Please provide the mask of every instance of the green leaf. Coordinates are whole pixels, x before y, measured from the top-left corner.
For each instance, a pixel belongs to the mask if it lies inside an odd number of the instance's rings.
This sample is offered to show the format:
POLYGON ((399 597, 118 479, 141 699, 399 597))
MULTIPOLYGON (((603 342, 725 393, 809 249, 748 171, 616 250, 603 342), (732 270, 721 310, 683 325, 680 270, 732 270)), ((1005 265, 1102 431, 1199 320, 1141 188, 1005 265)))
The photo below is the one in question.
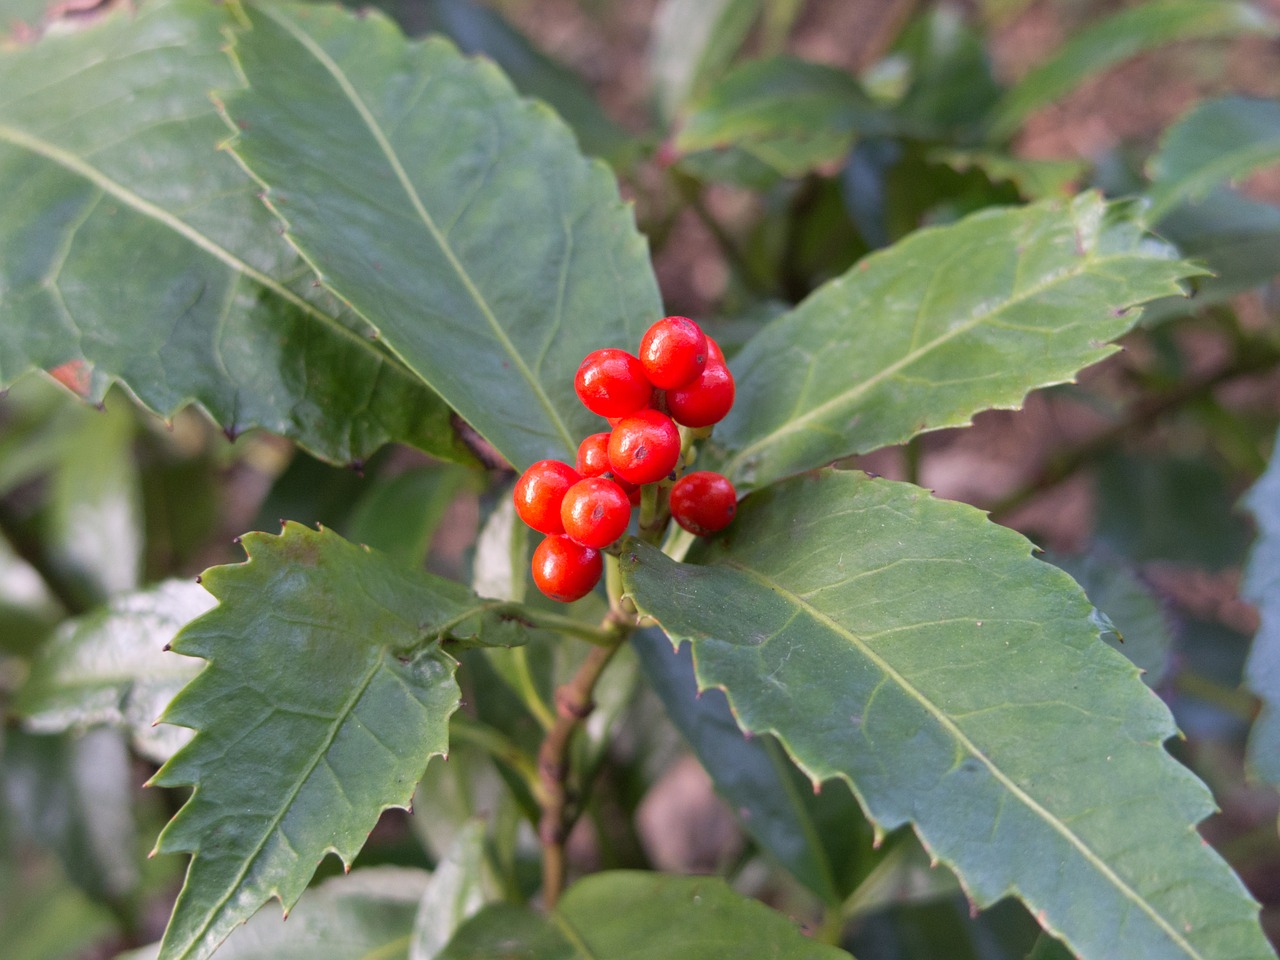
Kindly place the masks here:
POLYGON ((44 733, 105 723, 127 728, 136 751, 157 762, 164 762, 189 739, 187 730, 153 723, 169 702, 199 670, 195 662, 164 652, 181 627, 211 608, 214 600, 195 582, 171 580, 147 590, 115 597, 105 608, 63 623, 35 660, 14 707, 30 728, 44 733))
MULTIPOLYGON (((272 911, 262 910, 230 936, 217 953, 219 960, 407 960, 417 903, 431 877, 425 871, 383 866, 358 869, 349 875, 331 878, 303 894, 285 922, 272 911)), ((121 956, 115 960, 155 960, 160 954, 159 943, 121 956)))
POLYGON ((56 561, 79 588, 88 605, 102 602, 112 595, 138 588, 144 551, 141 480, 134 456, 136 426, 132 409, 120 391, 115 391, 100 416, 76 417, 69 441, 51 477, 48 540, 56 561))
POLYGON ((822 164, 837 160, 847 153, 857 133, 880 133, 888 129, 888 116, 869 99, 854 78, 842 70, 785 56, 747 62, 731 71, 691 102, 688 114, 675 138, 675 148, 682 154, 729 146, 737 147, 786 176, 798 176, 822 164))
POLYGON ((968 506, 933 499, 917 487, 825 470, 780 483, 743 501, 731 531, 697 552, 706 565, 680 565, 641 543, 624 541, 622 577, 640 612, 655 617, 675 643, 691 640, 700 688, 721 687, 744 731, 777 735, 813 782, 844 777, 882 830, 911 823, 927 849, 954 870, 974 902, 985 906, 1012 892, 1084 958, 1271 958, 1253 903, 1237 877, 1196 835, 1194 824, 1214 809, 1208 791, 1160 746, 1176 730, 1165 706, 1139 681, 1137 668, 1099 642, 1088 601, 1064 573, 1031 558, 1031 543, 968 506))
POLYGON ((1152 0, 1122 10, 1095 23, 1074 36, 1051 57, 1030 71, 1007 92, 990 116, 989 136, 994 139, 1009 138, 1034 111, 1069 93, 1092 76, 1142 52, 1179 41, 1232 37, 1249 34, 1276 35, 1277 29, 1267 17, 1249 4, 1216 0, 1152 0))
POLYGON ((472 819, 460 831, 448 855, 438 863, 422 893, 414 924, 408 960, 434 960, 462 923, 479 911, 487 903, 500 898, 500 885, 487 860, 485 852, 485 819, 472 819))
POLYGON ((6 960, 81 960, 85 957, 98 955, 93 946, 105 940, 115 940, 121 933, 109 910, 93 901, 71 883, 52 858, 30 849, 18 849, 16 858, 0 857, 0 940, 4 945, 6 960))
POLYGON ((231 149, 267 187, 267 199, 286 223, 290 237, 332 289, 378 329, 385 342, 519 469, 546 456, 572 460, 581 437, 599 428, 599 419, 582 407, 573 390, 573 376, 583 356, 595 348, 634 344, 662 310, 645 245, 605 165, 582 158, 567 127, 544 106, 520 99, 492 63, 463 58, 443 39, 409 44, 382 15, 356 16, 326 7, 274 5, 249 12, 252 28, 236 34, 233 54, 250 87, 225 95, 226 110, 238 133, 231 149))
POLYGON ((136 889, 140 879, 136 853, 138 835, 133 813, 135 799, 130 759, 125 741, 117 731, 99 727, 77 736, 35 735, 16 730, 6 731, 0 763, 0 797, 17 835, 55 853, 70 880, 96 900, 121 907, 136 889))
POLYGON ((927 11, 908 27, 895 45, 896 51, 887 64, 904 57, 909 63, 910 85, 893 109, 893 116, 914 136, 951 142, 972 142, 977 128, 1002 91, 993 74, 984 35, 968 23, 959 8, 941 5, 927 11))
POLYGON ((743 898, 720 879, 711 877, 684 877, 648 872, 615 871, 594 874, 570 887, 549 919, 526 909, 503 905, 489 906, 464 925, 437 960, 480 960, 504 955, 535 960, 639 960, 653 956, 681 960, 758 960, 785 957, 789 960, 848 960, 847 952, 806 939, 789 920, 760 903, 743 898))
POLYGON ((151 782, 167 786, 193 784, 197 790, 157 840, 156 851, 194 853, 163 942, 164 960, 207 957, 235 926, 273 896, 291 908, 326 852, 350 863, 384 808, 406 805, 430 758, 446 751, 448 718, 457 707, 456 662, 442 647, 447 640, 505 644, 519 640, 515 625, 503 620, 495 602, 481 600, 461 585, 409 568, 334 535, 289 523, 279 536, 249 533, 243 539, 249 561, 207 570, 202 581, 221 604, 183 630, 171 646, 176 652, 209 660, 207 667, 175 698, 162 720, 197 730, 194 739, 163 766, 151 782))
POLYGON ((1253 514, 1258 533, 1247 566, 1241 593, 1257 605, 1261 624, 1255 636, 1246 666, 1247 684, 1263 701, 1262 710, 1251 731, 1248 747, 1248 757, 1254 771, 1268 782, 1280 785, 1280 433, 1267 470, 1247 494, 1244 503, 1253 514))
POLYGON ((1007 181, 1015 185, 1022 196, 1032 200, 1060 197, 1070 192, 1071 186, 1081 180, 1087 166, 1084 161, 1075 159, 1053 160, 1040 160, 1012 156, 998 151, 939 149, 928 153, 929 160, 947 165, 959 172, 977 168, 994 182, 1007 181))
POLYGON ((207 92, 234 82, 221 32, 230 20, 226 8, 193 0, 158 0, 136 12, 122 10, 98 23, 0 56, 0 190, 11 199, 0 238, 0 386, 30 369, 63 366, 79 391, 98 401, 111 379, 122 379, 146 405, 165 417, 197 401, 232 435, 255 425, 289 436, 328 459, 342 462, 363 458, 388 440, 403 440, 450 459, 470 460, 440 400, 372 341, 335 299, 311 288, 309 271, 281 240, 271 217, 256 197, 257 186, 215 147, 226 132, 207 92))
MULTIPOLYGON (((639 145, 606 114, 581 77, 535 48, 528 39, 503 18, 499 12, 473 0, 427 0, 425 8, 432 27, 450 37, 464 53, 483 55, 497 63, 523 95, 544 100, 572 127, 584 152, 620 165, 629 161, 639 145)), ((400 5, 421 9, 410 0, 400 0, 400 5)), ((397 7, 394 0, 388 4, 389 13, 397 7)))
POLYGON ((1210 192, 1202 203, 1180 205, 1170 210, 1155 227, 1159 234, 1176 245, 1184 256, 1204 265, 1213 275, 1194 280, 1192 298, 1168 298, 1153 302, 1144 313, 1143 323, 1148 325, 1225 302, 1239 293, 1251 290, 1270 281, 1280 270, 1280 207, 1253 201, 1227 188, 1210 192))
POLYGON ((1091 603, 1115 626, 1102 632, 1103 639, 1114 649, 1125 656, 1143 672, 1143 680, 1150 688, 1159 686, 1169 669, 1172 643, 1171 628, 1161 601, 1149 586, 1141 580, 1136 569, 1123 558, 1106 551, 1096 549, 1076 556, 1048 555, 1046 559, 1072 576, 1085 592, 1091 603))
POLYGON ((1068 203, 984 211, 949 226, 917 231, 889 249, 872 254, 759 332, 730 363, 738 382, 736 406, 716 429, 715 440, 730 452, 724 471, 735 481, 751 487, 855 453, 901 442, 922 431, 965 424, 979 409, 1015 407, 1031 388, 1069 380, 1077 370, 1115 351, 1105 342, 1124 332, 1136 320, 1132 305, 1180 290, 1175 282, 1195 269, 1172 259, 1168 249, 1144 236, 1130 205, 1109 205, 1090 192, 1068 203))
POLYGON ((667 124, 675 119, 691 95, 699 93, 726 68, 738 52, 765 5, 764 0, 663 0, 654 13, 648 63, 654 96, 661 119, 667 124))
POLYGON ((860 856, 871 844, 871 831, 855 801, 842 783, 827 784, 816 795, 810 782, 796 770, 780 744, 771 736, 744 738, 720 691, 698 692, 690 650, 683 648, 673 655, 669 642, 656 631, 643 631, 630 640, 645 675, 666 706, 668 716, 692 748, 727 804, 737 813, 744 829, 795 877, 829 905, 840 905, 862 878, 856 875, 860 856))
POLYGON ((450 505, 459 494, 476 483, 477 475, 469 470, 449 465, 432 465, 408 470, 386 479, 380 478, 364 497, 355 504, 347 532, 348 538, 386 553, 405 565, 421 565, 426 557, 433 537, 450 505))
POLYGON ((1280 101, 1248 98, 1236 96, 1207 102, 1196 107, 1165 131, 1160 147, 1148 164, 1148 174, 1152 181, 1150 218, 1154 222, 1178 203, 1203 201, 1213 189, 1280 161, 1280 101))
POLYGON ((1207 457, 1146 457, 1115 453, 1101 459, 1096 470, 1098 501, 1095 538, 1137 563, 1160 561, 1188 566, 1222 569, 1241 564, 1249 541, 1248 523, 1235 511, 1235 490, 1219 465, 1207 457))

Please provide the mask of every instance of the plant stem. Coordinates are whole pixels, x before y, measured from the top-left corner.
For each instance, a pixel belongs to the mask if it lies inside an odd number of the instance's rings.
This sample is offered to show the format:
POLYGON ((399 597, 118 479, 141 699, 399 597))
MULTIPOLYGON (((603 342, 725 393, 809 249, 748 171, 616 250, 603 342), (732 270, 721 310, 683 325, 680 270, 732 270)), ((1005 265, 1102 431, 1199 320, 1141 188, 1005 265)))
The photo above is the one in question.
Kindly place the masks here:
POLYGON ((555 631, 582 639, 597 645, 613 643, 613 635, 608 631, 566 616, 521 605, 510 605, 510 615, 528 627, 555 631))
POLYGON ((616 652, 633 629, 632 621, 618 610, 610 610, 601 629, 610 632, 615 641, 609 646, 592 646, 570 681, 558 688, 555 695, 556 722, 548 732, 539 750, 538 763, 542 812, 539 824, 539 834, 543 855, 543 898, 547 910, 554 908, 564 887, 566 872, 565 843, 576 812, 571 810, 568 784, 570 769, 569 752, 573 736, 594 708, 593 694, 596 684, 616 652))

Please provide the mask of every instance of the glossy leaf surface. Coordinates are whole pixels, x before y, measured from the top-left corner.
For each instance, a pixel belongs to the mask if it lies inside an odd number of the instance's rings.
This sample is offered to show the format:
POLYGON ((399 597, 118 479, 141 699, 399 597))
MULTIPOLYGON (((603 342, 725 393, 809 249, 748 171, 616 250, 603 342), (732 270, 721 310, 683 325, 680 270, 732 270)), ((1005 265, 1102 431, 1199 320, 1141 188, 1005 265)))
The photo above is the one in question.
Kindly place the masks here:
POLYGON ((1181 200, 1202 201, 1211 190, 1267 166, 1280 162, 1280 101, 1239 97, 1228 97, 1199 105, 1166 131, 1159 149, 1149 162, 1148 172, 1153 182, 1150 193, 1152 200, 1151 218, 1155 220, 1181 200))
POLYGON ((572 460, 580 439, 599 425, 573 393, 573 374, 588 351, 610 345, 632 349, 661 308, 645 244, 606 167, 583 159, 568 128, 544 106, 521 99, 491 63, 463 58, 443 39, 409 44, 391 23, 375 12, 361 18, 333 8, 274 5, 251 11, 252 28, 237 34, 233 54, 250 87, 225 94, 226 110, 238 134, 232 150, 266 186, 268 200, 287 225, 288 235, 328 285, 380 331, 383 340, 519 469, 545 456, 572 460))
POLYGON ((51 732, 103 723, 121 726, 129 730, 135 749, 156 762, 166 761, 189 737, 188 732, 169 725, 153 724, 177 692, 199 672, 197 662, 164 651, 179 630, 189 622, 210 609, 214 602, 207 591, 192 581, 170 581, 150 589, 117 597, 103 609, 63 623, 49 643, 42 648, 14 707, 32 729, 51 732))
POLYGON ((163 720, 197 730, 194 739, 162 768, 152 782, 166 786, 194 784, 196 791, 157 841, 157 852, 193 852, 194 856, 163 942, 163 958, 207 957, 230 932, 272 896, 292 907, 326 852, 350 863, 384 808, 406 805, 430 758, 446 751, 448 718, 457 707, 456 662, 442 647, 444 640, 507 643, 519 640, 514 628, 463 586, 398 564, 329 533, 287 523, 281 535, 246 534, 247 562, 207 570, 202 581, 221 604, 185 629, 171 646, 177 652, 210 662, 170 705, 163 720))
POLYGON ((340 462, 363 458, 388 440, 402 440, 448 458, 472 459, 455 435, 446 407, 398 362, 377 347, 333 297, 311 289, 310 272, 279 237, 277 227, 256 196, 259 189, 217 146, 227 134, 208 95, 211 88, 234 83, 221 32, 231 20, 226 8, 193 0, 164 0, 0 55, 0 190, 8 199, 0 239, 0 387, 32 368, 62 368, 78 391, 97 401, 116 377, 162 417, 194 401, 208 410, 230 435, 257 425, 294 438, 323 457, 340 462))
POLYGON ((1095 23, 1071 38, 1050 58, 1031 70, 1007 93, 992 113, 990 135, 999 139, 1011 135, 1031 113, 1072 91, 1092 76, 1142 52, 1179 41, 1239 36, 1246 34, 1275 34, 1276 28, 1264 14, 1248 4, 1223 0, 1155 0, 1125 9, 1095 23))
POLYGON ((1249 759, 1257 774, 1272 783, 1280 784, 1280 435, 1267 470, 1247 495, 1245 504, 1253 515, 1257 529, 1257 537, 1249 557, 1242 594, 1258 606, 1260 621, 1246 667, 1247 684, 1263 700, 1263 708, 1252 729, 1249 742, 1249 759))
POLYGON ((1136 668, 1099 642, 1087 599, 1062 572, 1030 557, 1031 544, 968 506, 932 499, 917 487, 825 470, 776 485, 743 501, 731 532, 694 555, 706 565, 681 565, 634 540, 623 545, 623 579, 641 612, 655 617, 674 642, 692 641, 699 687, 722 687, 743 730, 776 735, 813 781, 844 777, 882 830, 912 822, 925 847, 953 869, 979 906, 1013 893, 1084 958, 1271 958, 1253 903, 1236 876, 1195 834, 1195 824, 1214 808, 1208 791, 1161 747, 1175 729, 1166 707, 1140 683, 1136 668))
POLYGON ((438 960, 478 960, 506 955, 531 960, 639 960, 657 956, 677 960, 761 960, 784 957, 790 960, 838 960, 850 956, 843 951, 807 939, 788 919, 758 902, 741 897, 719 878, 677 876, 655 873, 616 871, 595 874, 575 884, 564 895, 551 920, 529 910, 503 905, 487 908, 462 927, 438 960))
POLYGON ((1076 371, 1114 351, 1106 342, 1130 328, 1137 316, 1131 305, 1179 291, 1176 280, 1195 271, 1171 258, 1170 250, 1144 235, 1130 206, 1107 204, 1094 194, 1084 194, 1065 205, 1047 203, 978 213, 950 226, 918 231, 889 249, 871 255, 760 331, 730 363, 737 380, 737 402, 713 438, 729 450, 725 472, 738 484, 754 486, 852 454, 903 441, 924 430, 963 425, 980 409, 1016 407, 1029 389, 1071 379, 1076 371))

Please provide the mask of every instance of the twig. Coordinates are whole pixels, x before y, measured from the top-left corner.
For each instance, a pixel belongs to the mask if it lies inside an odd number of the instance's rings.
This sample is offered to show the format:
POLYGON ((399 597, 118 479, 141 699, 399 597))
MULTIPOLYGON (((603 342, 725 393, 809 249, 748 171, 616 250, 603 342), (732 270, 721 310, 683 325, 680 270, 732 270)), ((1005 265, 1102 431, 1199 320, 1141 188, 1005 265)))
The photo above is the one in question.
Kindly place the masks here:
POLYGON ((555 695, 556 721, 540 747, 538 761, 542 812, 539 824, 539 836, 543 853, 543 899, 548 910, 554 908, 563 888, 566 874, 565 843, 573 819, 569 807, 568 779, 570 770, 569 750, 573 735, 594 709, 593 691, 599 678, 632 629, 630 621, 611 610, 602 627, 613 632, 617 642, 610 646, 593 646, 570 681, 558 688, 555 695))

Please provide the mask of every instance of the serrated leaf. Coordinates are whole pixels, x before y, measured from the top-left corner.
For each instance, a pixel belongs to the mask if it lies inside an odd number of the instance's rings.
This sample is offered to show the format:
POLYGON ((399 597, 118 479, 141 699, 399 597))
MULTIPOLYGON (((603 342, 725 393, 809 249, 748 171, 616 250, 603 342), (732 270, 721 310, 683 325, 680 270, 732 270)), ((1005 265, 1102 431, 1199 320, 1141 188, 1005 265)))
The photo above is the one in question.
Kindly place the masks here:
POLYGON ((171 580, 144 591, 115 597, 105 608, 63 623, 37 657, 13 707, 31 729, 42 732, 55 732, 102 723, 126 727, 137 751, 158 763, 166 760, 189 739, 188 732, 168 725, 155 726, 155 721, 172 698, 199 670, 195 662, 164 651, 181 627, 213 607, 213 598, 195 582, 171 580))
POLYGON ((648 60, 649 75, 659 113, 665 123, 673 120, 691 95, 697 93, 726 68, 741 47, 764 5, 763 0, 663 0, 654 13, 648 60))
POLYGON ((1094 75, 1140 53, 1178 41, 1232 37, 1249 34, 1274 35, 1277 27, 1262 13, 1248 4, 1221 0, 1151 0, 1105 17, 1075 35, 1047 60, 1035 67, 1008 91, 992 112, 988 136, 998 140, 1012 135, 1031 113, 1068 93, 1094 75))
POLYGON ((516 956, 530 960, 640 960, 656 956, 675 960, 761 960, 784 957, 790 960, 849 960, 847 952, 808 939, 786 918, 758 902, 739 896, 722 879, 711 877, 685 877, 649 872, 616 871, 593 874, 570 887, 550 918, 510 905, 489 906, 465 924, 437 960, 483 960, 499 956, 516 956))
MULTIPOLYGON (((331 878, 304 893, 285 922, 271 910, 261 910, 243 928, 237 929, 217 952, 218 960, 407 960, 417 904, 431 876, 426 871, 386 866, 356 869, 350 875, 331 878)), ((115 960, 156 960, 160 953, 159 943, 119 956, 115 960)))
POLYGON ((248 12, 253 27, 236 34, 233 54, 250 87, 225 94, 225 108, 238 134, 231 149, 266 186, 268 200, 286 224, 289 236, 331 288, 379 330, 385 342, 519 469, 545 456, 572 460, 580 438, 598 428, 599 420, 582 406, 573 390, 573 375, 586 352, 605 346, 631 347, 662 309, 644 243, 605 165, 583 159, 568 128, 544 106, 520 99, 492 63, 464 58, 440 38, 410 44, 382 15, 355 16, 337 9, 277 4, 248 12))
POLYGON ((1280 101, 1234 96, 1203 103, 1190 111, 1165 131, 1159 148, 1147 165, 1152 183, 1149 193, 1152 204, 1150 218, 1154 222, 1178 203, 1203 201, 1211 190, 1267 166, 1280 162, 1280 101))
POLYGON ((699 686, 723 688, 743 730, 775 734, 813 781, 844 777, 882 830, 911 823, 929 851, 953 868, 975 903, 985 906, 1012 892, 1084 958, 1271 958, 1253 903, 1237 877, 1195 834, 1194 824, 1214 809, 1208 791, 1160 746, 1175 730, 1169 711, 1139 680, 1136 668, 1099 642, 1088 601, 1064 573, 1031 558, 1031 544, 968 506, 933 499, 917 487, 825 470, 777 484, 744 500, 730 531, 695 554, 705 565, 680 565, 641 543, 623 542, 622 578, 641 612, 656 618, 674 642, 692 641, 699 686))
POLYGON ((1085 592, 1089 600, 1109 621, 1111 628, 1103 630, 1102 637, 1113 648, 1125 656, 1143 672, 1143 680, 1149 687, 1157 687, 1163 680, 1170 665, 1172 640, 1171 627, 1160 600, 1149 586, 1141 580, 1137 570, 1122 557, 1103 550, 1096 549, 1083 554, 1070 556, 1050 554, 1045 559, 1070 574, 1085 592))
POLYGON ((0 187, 8 199, 0 243, 0 387, 32 368, 60 368, 69 384, 98 401, 112 379, 121 379, 149 407, 164 417, 195 401, 232 434, 257 425, 294 438, 318 454, 340 463, 363 458, 388 440, 402 440, 449 459, 472 460, 449 421, 450 412, 421 382, 358 330, 358 321, 333 298, 310 289, 309 271, 278 236, 276 225, 256 197, 258 187, 216 146, 226 133, 207 92, 234 82, 221 31, 232 20, 227 8, 194 0, 159 0, 136 11, 121 10, 91 27, 46 38, 0 55, 0 187))
POLYGON ((889 127, 888 115, 870 100, 853 77, 840 69, 785 56, 747 62, 732 70, 693 101, 675 139, 675 148, 683 154, 723 147, 737 147, 786 176, 795 176, 847 154, 856 133, 884 133, 889 127))
POLYGON ((716 429, 715 440, 731 452, 724 470, 737 483, 754 486, 849 455, 904 441, 925 430, 965 424, 980 409, 1015 407, 1032 388, 1070 379, 1077 370, 1114 352, 1106 342, 1128 329, 1136 319, 1135 303, 1180 291, 1176 281, 1197 271, 1173 259, 1170 250, 1145 236, 1130 206, 1109 204, 1089 192, 1064 205, 1051 203, 981 212, 949 226, 917 231, 892 247, 870 255, 759 332, 731 362, 738 388, 736 406, 716 429))
POLYGON ((278 898, 287 910, 296 902, 321 859, 331 851, 349 864, 384 808, 406 805, 430 758, 446 751, 448 718, 458 706, 459 692, 453 676, 457 663, 442 647, 445 640, 507 644, 518 640, 517 626, 504 620, 496 602, 481 600, 461 585, 409 568, 334 535, 289 523, 279 535, 252 533, 242 538, 249 560, 208 570, 202 580, 221 604, 183 630, 171 648, 210 662, 173 702, 162 720, 197 730, 194 738, 151 781, 164 786, 195 784, 194 794, 157 840, 156 851, 194 853, 162 946, 164 960, 207 957, 228 934, 270 898, 278 898))
POLYGON ((1270 463, 1266 471, 1246 495, 1245 504, 1254 517, 1257 534, 1246 568, 1242 594, 1257 606, 1260 617, 1260 626, 1254 638, 1246 666, 1246 677, 1249 687, 1262 699, 1263 707, 1253 726, 1248 743, 1248 760, 1257 775, 1274 784, 1280 784, 1280 433, 1270 463))
POLYGON ((667 708, 667 713, 711 777, 718 793, 737 814, 745 831, 807 887, 830 905, 840 905, 862 878, 856 875, 859 857, 870 844, 872 834, 855 801, 843 784, 828 784, 816 795, 810 782, 798 772, 777 740, 767 736, 744 738, 720 691, 698 692, 692 660, 687 648, 674 652, 659 631, 638 632, 630 641, 646 677, 667 708))
POLYGON ((1184 256, 1204 265, 1213 275, 1195 279, 1191 298, 1168 298, 1152 303, 1144 313, 1143 324, 1151 325, 1174 316, 1181 316, 1228 300, 1238 294, 1265 284, 1280 272, 1280 207, 1253 201, 1232 190, 1220 189, 1210 193, 1201 204, 1175 206, 1156 226, 1157 232, 1178 247, 1184 256))

